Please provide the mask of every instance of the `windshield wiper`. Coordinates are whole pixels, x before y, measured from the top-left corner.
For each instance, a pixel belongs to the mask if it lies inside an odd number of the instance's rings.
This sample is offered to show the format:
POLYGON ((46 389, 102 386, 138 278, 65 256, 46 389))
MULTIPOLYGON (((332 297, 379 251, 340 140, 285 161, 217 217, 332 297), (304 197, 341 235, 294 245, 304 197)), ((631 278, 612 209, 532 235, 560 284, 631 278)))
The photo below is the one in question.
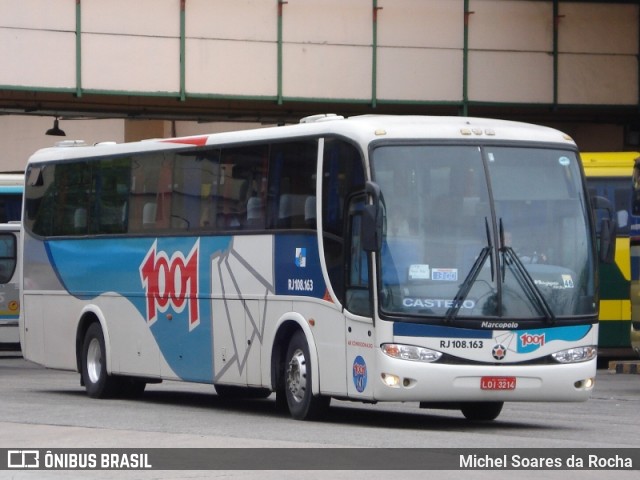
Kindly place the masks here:
POLYGON ((487 219, 485 216, 485 221, 487 236, 487 246, 483 247, 456 294, 453 300, 453 304, 447 311, 445 315, 445 322, 450 322, 456 317, 466 298, 477 278, 488 256, 491 256, 491 272, 492 282, 494 277, 493 256, 493 248, 487 219))
POLYGON ((500 249, 503 258, 502 273, 502 279, 504 282, 505 274, 505 266, 509 267, 520 286, 521 286, 530 302, 544 315, 548 323, 554 323, 556 319, 554 314, 547 301, 538 288, 533 279, 513 248, 504 244, 502 220, 500 220, 500 235, 502 245, 500 249))

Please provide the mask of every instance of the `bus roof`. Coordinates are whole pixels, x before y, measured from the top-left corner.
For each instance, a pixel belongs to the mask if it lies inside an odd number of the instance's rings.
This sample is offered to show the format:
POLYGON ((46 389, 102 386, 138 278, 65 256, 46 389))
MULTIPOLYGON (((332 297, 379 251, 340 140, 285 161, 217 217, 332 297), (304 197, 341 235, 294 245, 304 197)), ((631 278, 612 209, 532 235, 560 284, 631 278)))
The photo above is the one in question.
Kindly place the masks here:
POLYGON ((635 159, 640 158, 640 152, 581 152, 581 156, 586 176, 591 177, 631 177, 635 159))
POLYGON ((19 232, 21 227, 21 223, 18 221, 13 221, 15 222, 4 223, 0 223, 0 232, 19 232))
POLYGON ((379 139, 398 139, 477 140, 523 141, 562 144, 575 149, 575 144, 570 137, 556 129, 518 122, 468 117, 397 116, 385 115, 365 115, 347 118, 335 115, 328 114, 308 117, 299 124, 184 137, 147 140, 120 144, 108 143, 89 146, 79 141, 64 141, 53 147, 42 149, 32 155, 29 162, 35 162, 163 150, 193 146, 237 144, 265 141, 275 141, 313 136, 336 135, 346 136, 364 144, 379 139))
POLYGON ((24 190, 24 174, 20 173, 0 173, 0 194, 22 194, 24 190))
POLYGON ((19 186, 23 185, 24 181, 24 173, 0 173, 0 186, 19 186))

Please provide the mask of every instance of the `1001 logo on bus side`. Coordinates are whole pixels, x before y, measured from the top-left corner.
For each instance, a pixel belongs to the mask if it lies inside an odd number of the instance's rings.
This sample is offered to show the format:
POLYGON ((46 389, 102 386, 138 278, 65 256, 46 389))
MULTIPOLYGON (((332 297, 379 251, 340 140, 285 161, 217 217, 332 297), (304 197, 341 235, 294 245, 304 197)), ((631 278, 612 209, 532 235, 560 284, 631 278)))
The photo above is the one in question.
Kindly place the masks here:
POLYGON ((157 239, 147 253, 139 268, 141 281, 146 294, 147 304, 147 321, 150 325, 158 319, 158 312, 163 313, 172 308, 177 314, 188 308, 189 327, 190 331, 197 326, 200 322, 197 294, 199 285, 198 276, 199 238, 186 257, 179 251, 173 252, 171 256, 164 250, 157 251, 157 239))

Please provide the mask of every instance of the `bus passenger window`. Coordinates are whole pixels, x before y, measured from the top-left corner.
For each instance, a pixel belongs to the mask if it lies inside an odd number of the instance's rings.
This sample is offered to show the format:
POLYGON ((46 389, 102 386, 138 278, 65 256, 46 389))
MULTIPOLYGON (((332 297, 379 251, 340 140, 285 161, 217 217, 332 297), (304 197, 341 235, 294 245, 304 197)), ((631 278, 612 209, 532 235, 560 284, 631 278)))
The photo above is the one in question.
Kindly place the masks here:
POLYGON ((169 225, 173 178, 173 153, 151 153, 137 158, 133 163, 131 169, 130 191, 128 205, 129 210, 128 214, 129 232, 143 232, 167 229, 169 225))
POLYGON ((265 179, 267 174, 268 145, 251 145, 240 147, 226 148, 222 150, 215 189, 215 212, 216 218, 214 222, 218 229, 226 230, 251 229, 263 229, 265 224, 264 210, 266 191, 265 179))
POLYGON ((90 233, 97 233, 102 234, 127 233, 127 214, 130 174, 130 161, 127 157, 101 160, 98 167, 93 169, 93 182, 95 186, 94 205, 88 205, 93 211, 94 221, 90 228, 90 233))
POLYGON ((306 215, 306 202, 309 197, 315 196, 317 155, 318 144, 317 140, 306 140, 271 145, 268 199, 275 215, 273 224, 276 228, 285 229, 304 229, 309 228, 306 215))
POLYGON ((0 234, 0 284, 4 284, 9 282, 13 276, 16 265, 16 237, 12 234, 0 234))

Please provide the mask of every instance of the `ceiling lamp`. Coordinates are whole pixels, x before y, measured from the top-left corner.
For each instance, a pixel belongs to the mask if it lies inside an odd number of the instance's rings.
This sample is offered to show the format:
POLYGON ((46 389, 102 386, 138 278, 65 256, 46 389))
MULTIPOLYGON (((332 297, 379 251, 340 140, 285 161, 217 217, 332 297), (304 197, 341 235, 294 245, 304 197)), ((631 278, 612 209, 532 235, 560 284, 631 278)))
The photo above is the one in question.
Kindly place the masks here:
POLYGON ((57 116, 54 121, 54 123, 53 128, 49 129, 46 131, 46 135, 57 136, 66 136, 65 132, 59 128, 59 122, 57 116))

